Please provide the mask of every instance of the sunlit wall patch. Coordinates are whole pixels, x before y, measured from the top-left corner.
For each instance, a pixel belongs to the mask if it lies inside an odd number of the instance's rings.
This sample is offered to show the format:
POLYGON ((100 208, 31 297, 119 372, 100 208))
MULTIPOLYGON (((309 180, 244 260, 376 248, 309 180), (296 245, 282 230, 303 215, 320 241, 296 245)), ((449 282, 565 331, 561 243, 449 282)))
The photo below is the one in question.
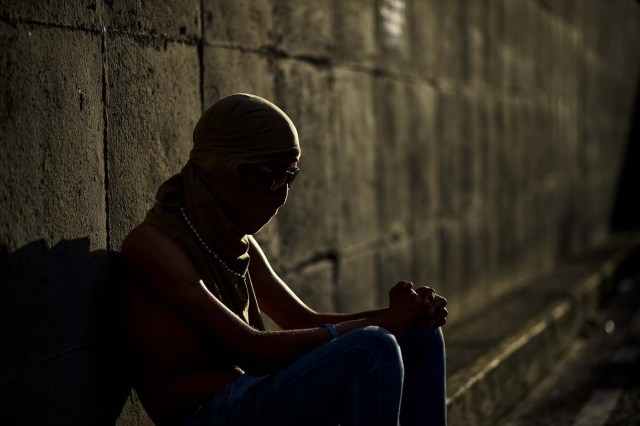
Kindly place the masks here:
POLYGON ((381 30, 383 43, 387 48, 396 49, 401 49, 405 42, 406 14, 406 5, 405 0, 382 0, 380 4, 381 30))

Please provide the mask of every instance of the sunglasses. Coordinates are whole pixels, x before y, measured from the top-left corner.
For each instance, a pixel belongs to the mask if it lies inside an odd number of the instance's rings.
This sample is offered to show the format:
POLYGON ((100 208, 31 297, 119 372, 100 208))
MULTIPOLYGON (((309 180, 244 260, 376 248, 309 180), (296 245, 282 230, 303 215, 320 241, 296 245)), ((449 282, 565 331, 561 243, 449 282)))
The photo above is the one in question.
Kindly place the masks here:
POLYGON ((281 188, 285 185, 291 185, 299 173, 300 169, 296 167, 278 168, 273 168, 264 166, 256 165, 252 165, 251 167, 270 175, 270 190, 275 191, 281 188))

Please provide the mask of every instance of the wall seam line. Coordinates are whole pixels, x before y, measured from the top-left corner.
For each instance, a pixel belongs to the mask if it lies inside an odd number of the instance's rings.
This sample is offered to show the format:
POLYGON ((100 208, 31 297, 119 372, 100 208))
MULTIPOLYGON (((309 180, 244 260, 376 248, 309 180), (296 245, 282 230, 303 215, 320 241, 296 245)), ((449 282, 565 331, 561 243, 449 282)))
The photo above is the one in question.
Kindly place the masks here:
POLYGON ((200 91, 201 113, 203 115, 205 108, 205 72, 204 59, 205 37, 205 27, 204 23, 205 15, 204 4, 204 0, 200 0, 200 36, 198 42, 198 55, 199 65, 200 91))
POLYGON ((106 43, 107 33, 106 28, 103 28, 102 33, 101 45, 102 65, 102 94, 103 116, 103 156, 105 200, 105 217, 106 221, 105 225, 106 229, 106 244, 107 254, 112 251, 111 243, 110 208, 110 202, 109 191, 110 187, 109 182, 109 161, 108 138, 108 124, 107 101, 108 96, 107 89, 107 85, 108 81, 107 76, 107 47, 106 43))

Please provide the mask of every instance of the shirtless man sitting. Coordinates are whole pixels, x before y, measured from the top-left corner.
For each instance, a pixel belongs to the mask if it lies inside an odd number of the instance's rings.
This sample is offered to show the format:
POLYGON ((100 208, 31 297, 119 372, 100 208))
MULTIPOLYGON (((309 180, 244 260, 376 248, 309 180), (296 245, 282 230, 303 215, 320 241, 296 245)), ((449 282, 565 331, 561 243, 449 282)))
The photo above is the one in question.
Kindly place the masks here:
POLYGON ((238 94, 224 98, 205 111, 194 130, 194 146, 183 170, 160 186, 155 204, 142 223, 129 233, 120 250, 126 270, 126 320, 131 340, 135 365, 134 385, 145 409, 156 424, 259 425, 391 425, 446 424, 445 396, 444 345, 440 326, 446 322, 446 300, 429 287, 413 287, 412 282, 400 281, 390 289, 388 308, 351 314, 317 312, 305 305, 273 270, 253 235, 260 230, 286 201, 288 191, 297 174, 300 149, 296 129, 285 113, 269 102, 254 95, 238 94), (283 330, 265 331, 259 312, 267 313, 283 330))

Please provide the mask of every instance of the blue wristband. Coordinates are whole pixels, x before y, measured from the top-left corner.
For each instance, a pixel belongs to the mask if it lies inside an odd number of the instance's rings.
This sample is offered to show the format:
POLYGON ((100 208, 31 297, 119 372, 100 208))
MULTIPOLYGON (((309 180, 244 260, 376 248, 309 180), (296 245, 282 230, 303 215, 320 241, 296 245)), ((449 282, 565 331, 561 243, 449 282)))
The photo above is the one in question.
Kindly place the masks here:
POLYGON ((324 324, 324 326, 332 336, 332 340, 340 336, 337 330, 333 324, 324 324))

